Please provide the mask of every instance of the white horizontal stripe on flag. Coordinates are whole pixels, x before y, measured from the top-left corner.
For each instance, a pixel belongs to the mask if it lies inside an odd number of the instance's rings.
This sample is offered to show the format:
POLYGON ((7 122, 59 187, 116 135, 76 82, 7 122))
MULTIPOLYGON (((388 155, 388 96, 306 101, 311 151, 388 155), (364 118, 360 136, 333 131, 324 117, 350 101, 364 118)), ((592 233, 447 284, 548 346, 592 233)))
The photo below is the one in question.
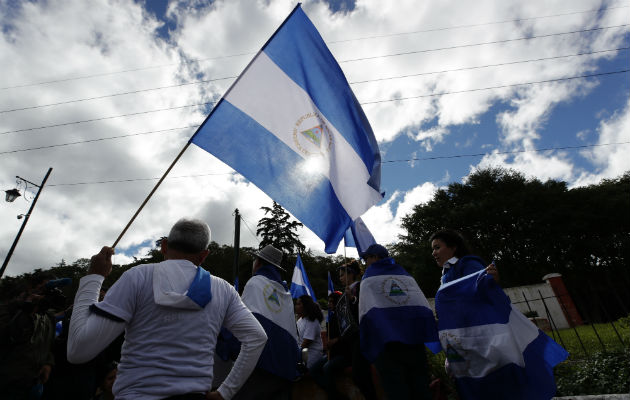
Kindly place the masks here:
MULTIPOLYGON (((235 85, 225 97, 226 100, 256 121, 303 158, 305 162, 304 168, 311 168, 328 177, 337 197, 352 220, 356 219, 370 207, 381 200, 381 195, 366 183, 371 178, 365 164, 346 140, 318 109, 305 91, 285 74, 265 53, 261 52, 239 79, 239 84, 235 85), (327 126, 332 138, 329 153, 324 151, 317 155, 307 156, 294 139, 294 129, 299 128, 300 120, 309 115, 314 119, 318 117, 327 126)), ((312 127, 307 125, 302 128, 308 129, 312 127)), ((302 135, 298 130, 297 135, 302 135)))
POLYGON ((462 377, 480 378, 508 364, 513 363, 521 367, 525 366, 523 355, 524 350, 532 341, 538 337, 538 330, 535 325, 519 312, 512 309, 507 324, 495 324, 481 325, 470 327, 439 331, 440 341, 443 348, 448 352, 448 346, 452 347, 464 360, 457 362, 449 361, 449 369, 457 378, 462 377))
POLYGON ((412 276, 404 275, 377 275, 362 280, 360 294, 361 299, 359 305, 359 320, 372 308, 388 308, 406 306, 422 306, 430 309, 429 303, 412 276))

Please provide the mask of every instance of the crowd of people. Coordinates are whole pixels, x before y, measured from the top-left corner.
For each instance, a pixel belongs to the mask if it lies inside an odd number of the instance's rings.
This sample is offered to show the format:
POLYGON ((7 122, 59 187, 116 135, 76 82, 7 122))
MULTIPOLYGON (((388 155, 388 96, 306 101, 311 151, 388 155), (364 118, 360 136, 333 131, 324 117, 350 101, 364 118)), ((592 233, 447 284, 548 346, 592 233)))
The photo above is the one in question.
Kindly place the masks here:
MULTIPOLYGON (((281 273, 283 252, 269 245, 255 253, 251 276, 241 295, 226 281, 212 275, 200 266, 209 253, 210 229, 202 220, 182 219, 176 223, 160 245, 165 262, 139 265, 126 271, 103 297, 101 293, 103 280, 111 273, 113 249, 108 246, 92 257, 87 274, 81 279, 72 308, 54 316, 49 310, 44 293, 50 286, 51 278, 41 277, 11 303, 2 306, 2 333, 3 351, 0 369, 0 389, 5 399, 69 398, 90 399, 289 399, 293 382, 308 374, 333 399, 344 398, 335 381, 351 367, 352 380, 367 400, 376 399, 375 376, 386 399, 433 399, 436 393, 431 391, 431 374, 427 365, 425 345, 435 351, 440 349, 433 313, 426 306, 426 300, 413 277, 391 257, 385 247, 375 244, 360 254, 363 263, 354 260, 336 268, 343 291, 329 294, 325 336, 321 330, 324 316, 318 304, 309 296, 292 299, 281 273), (55 333, 56 322, 61 322, 61 330, 55 333)), ((441 231, 431 237, 432 255, 443 270, 443 284, 482 269, 497 279, 496 267, 470 255, 461 235, 453 231, 441 231)))

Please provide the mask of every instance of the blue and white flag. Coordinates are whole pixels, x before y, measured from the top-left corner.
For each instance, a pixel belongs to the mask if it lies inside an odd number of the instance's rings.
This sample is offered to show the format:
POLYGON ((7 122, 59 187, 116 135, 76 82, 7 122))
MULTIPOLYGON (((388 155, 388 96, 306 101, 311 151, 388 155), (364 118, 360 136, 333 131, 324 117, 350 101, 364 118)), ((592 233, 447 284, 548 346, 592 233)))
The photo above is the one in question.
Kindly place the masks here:
POLYGON ((267 342, 259 359, 257 366, 285 379, 292 380, 298 375, 296 367, 300 356, 294 310, 293 301, 289 292, 278 282, 261 275, 254 275, 246 283, 242 296, 242 301, 262 325, 268 337, 267 342))
POLYGON ((569 357, 567 352, 511 305, 510 300, 489 274, 482 270, 441 286, 436 295, 436 307, 440 340, 445 351, 450 371, 455 377, 461 399, 549 399, 554 396, 556 389, 552 367, 569 357))
POLYGON ((292 278, 290 289, 291 296, 295 299, 303 295, 307 295, 311 297, 315 302, 317 301, 310 283, 307 276, 303 263, 299 254, 298 253, 297 259, 292 278))
POLYGON ((432 311, 426 298, 413 277, 401 266, 395 263, 391 257, 374 263, 367 268, 361 282, 359 301, 359 322, 361 351, 367 360, 373 362, 382 351, 385 345, 390 342, 399 342, 412 345, 424 343, 434 353, 441 351, 435 319, 432 311))
POLYGON ((334 286, 334 285, 331 278, 330 271, 328 271, 328 296, 329 296, 335 291, 334 286))
POLYGON ((334 253, 350 223, 383 198, 380 192, 380 154, 376 140, 369 124, 342 71, 312 23, 298 5, 245 69, 199 128, 190 141, 218 158, 236 170, 284 207, 325 242, 325 251, 334 253))
POLYGON ((350 228, 346 232, 344 236, 344 243, 346 247, 356 247, 360 257, 366 249, 371 245, 376 243, 375 239, 361 218, 360 217, 351 223, 350 228))

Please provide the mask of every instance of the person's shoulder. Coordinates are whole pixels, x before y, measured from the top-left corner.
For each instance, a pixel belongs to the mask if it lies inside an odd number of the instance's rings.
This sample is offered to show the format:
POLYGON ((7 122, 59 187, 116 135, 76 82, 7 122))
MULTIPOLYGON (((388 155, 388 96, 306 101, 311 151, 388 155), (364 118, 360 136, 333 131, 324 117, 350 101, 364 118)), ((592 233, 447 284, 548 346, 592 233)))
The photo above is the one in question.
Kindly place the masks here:
POLYGON ((213 288, 213 291, 215 287, 216 288, 221 290, 228 291, 234 290, 235 291, 234 287, 227 281, 224 279, 211 274, 211 284, 213 288))
POLYGON ((148 275, 152 275, 153 270, 158 263, 153 263, 149 264, 141 264, 130 268, 123 273, 123 276, 139 278, 141 277, 145 277, 148 275))
POLYGON ((484 260, 477 256, 473 255, 466 255, 459 259, 459 264, 467 268, 475 267, 479 267, 479 269, 487 267, 486 266, 486 264, 484 260))

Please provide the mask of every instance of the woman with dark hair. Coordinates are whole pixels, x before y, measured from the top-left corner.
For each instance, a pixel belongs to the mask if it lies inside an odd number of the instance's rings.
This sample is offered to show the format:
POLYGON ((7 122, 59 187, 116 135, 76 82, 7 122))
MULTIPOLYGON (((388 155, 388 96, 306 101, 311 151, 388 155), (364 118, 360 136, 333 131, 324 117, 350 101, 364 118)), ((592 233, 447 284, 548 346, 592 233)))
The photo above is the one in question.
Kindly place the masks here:
POLYGON ((303 295, 296 300, 295 307, 295 312, 299 318, 297 322, 298 335, 298 339, 301 349, 308 348, 308 355, 307 366, 309 369, 323 357, 323 347, 321 335, 321 326, 320 324, 323 319, 323 315, 321 310, 309 295, 303 295))
POLYGON ((442 269, 442 275, 441 282, 444 284, 471 274, 483 269, 498 282, 498 273, 495 265, 492 263, 486 267, 484 262, 479 257, 471 255, 468 245, 460 233, 453 230, 442 230, 433 234, 430 239, 432 255, 436 262, 442 269))

